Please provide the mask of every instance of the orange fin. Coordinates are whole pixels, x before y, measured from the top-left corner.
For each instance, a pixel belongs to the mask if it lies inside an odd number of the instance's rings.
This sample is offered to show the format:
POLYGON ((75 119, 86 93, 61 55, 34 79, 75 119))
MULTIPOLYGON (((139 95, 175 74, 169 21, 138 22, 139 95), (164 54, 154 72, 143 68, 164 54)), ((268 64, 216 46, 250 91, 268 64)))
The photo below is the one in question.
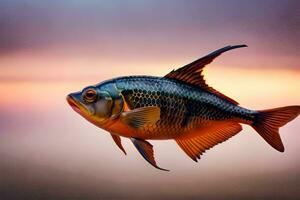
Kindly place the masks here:
POLYGON ((232 122, 226 122, 224 123, 217 123, 210 126, 206 128, 201 129, 194 137, 188 138, 182 138, 174 140, 177 142, 177 143, 186 154, 192 159, 197 162, 197 159, 200 159, 200 156, 207 150, 215 146, 216 145, 225 141, 231 137, 235 135, 242 130, 242 128, 240 124, 232 122))
POLYGON ((198 86, 205 90, 206 90, 219 96, 237 105, 238 103, 234 100, 230 98, 218 91, 206 84, 204 77, 202 73, 205 66, 210 63, 217 57, 223 53, 230 50, 243 47, 248 47, 245 45, 236 45, 234 46, 227 46, 218 50, 215 51, 199 59, 195 60, 195 61, 180 68, 172 71, 166 75, 165 76, 166 78, 175 79, 182 82, 196 86, 198 86))
POLYGON ((145 107, 142 107, 122 113, 121 116, 121 121, 130 126, 136 128, 140 128, 144 126, 146 124, 155 124, 160 118, 160 108, 155 106, 149 106, 145 107))
POLYGON ((111 133, 111 135, 114 141, 117 145, 124 153, 126 156, 126 152, 121 143, 121 139, 120 136, 116 135, 111 133))
POLYGON ((148 142, 147 141, 134 138, 131 138, 132 141, 135 146, 139 152, 147 162, 148 162, 153 166, 158 169, 166 171, 170 171, 169 170, 158 167, 155 160, 154 155, 153 146, 148 142))
POLYGON ((256 117, 252 125, 253 128, 262 136, 264 140, 272 146, 272 147, 281 152, 284 152, 284 146, 280 137, 279 132, 279 128, 283 126, 290 121, 297 117, 300 113, 300 106, 286 106, 288 107, 274 108, 276 109, 263 110, 259 111, 256 115, 256 117))

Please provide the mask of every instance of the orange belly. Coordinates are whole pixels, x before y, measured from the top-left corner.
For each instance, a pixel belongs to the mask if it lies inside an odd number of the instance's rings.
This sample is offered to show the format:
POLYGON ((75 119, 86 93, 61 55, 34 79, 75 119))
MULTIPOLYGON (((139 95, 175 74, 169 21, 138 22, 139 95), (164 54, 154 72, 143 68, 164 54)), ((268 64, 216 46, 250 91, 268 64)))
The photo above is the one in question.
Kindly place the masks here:
POLYGON ((172 139, 183 138, 190 138, 205 132, 209 132, 216 127, 221 124, 229 121, 223 121, 203 120, 192 123, 188 127, 183 127, 179 124, 166 124, 159 121, 155 124, 147 124, 141 128, 135 128, 128 126, 130 125, 125 124, 118 119, 115 120, 105 127, 101 127, 112 133, 125 137, 130 138, 130 137, 143 139, 158 140, 172 139))

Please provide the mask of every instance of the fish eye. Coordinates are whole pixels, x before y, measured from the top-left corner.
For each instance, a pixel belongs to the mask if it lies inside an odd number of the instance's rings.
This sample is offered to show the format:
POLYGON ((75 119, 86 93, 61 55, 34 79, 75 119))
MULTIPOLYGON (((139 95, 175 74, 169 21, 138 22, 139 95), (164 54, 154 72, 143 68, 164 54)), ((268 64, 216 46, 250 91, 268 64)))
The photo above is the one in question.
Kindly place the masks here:
POLYGON ((91 89, 88 89, 84 92, 83 97, 84 100, 88 103, 90 103, 94 102, 97 98, 97 93, 95 89, 89 88, 91 89))

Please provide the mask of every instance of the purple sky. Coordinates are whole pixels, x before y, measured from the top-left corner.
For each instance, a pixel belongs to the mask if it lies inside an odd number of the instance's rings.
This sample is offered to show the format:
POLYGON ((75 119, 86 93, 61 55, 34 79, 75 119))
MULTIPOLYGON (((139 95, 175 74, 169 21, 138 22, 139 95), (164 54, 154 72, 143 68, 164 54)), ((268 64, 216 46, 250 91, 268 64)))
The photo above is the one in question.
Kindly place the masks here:
MULTIPOLYGON (((225 1, 141 1, 63 1, 52 0, 44 1, 30 1, 2 0, 0 8, 0 56, 22 53, 42 54, 47 52, 51 55, 92 57, 116 59, 133 59, 149 61, 155 58, 162 61, 169 60, 175 57, 199 56, 206 49, 210 50, 230 44, 236 44, 247 43, 251 48, 247 54, 259 60, 265 59, 259 63, 270 63, 270 59, 275 56, 289 59, 289 67, 299 68, 298 59, 300 55, 299 46, 300 24, 299 1, 279 1, 273 0, 261 1, 257 0, 251 1, 241 1, 237 0, 225 1)), ((241 65, 250 67, 245 64, 241 65)))

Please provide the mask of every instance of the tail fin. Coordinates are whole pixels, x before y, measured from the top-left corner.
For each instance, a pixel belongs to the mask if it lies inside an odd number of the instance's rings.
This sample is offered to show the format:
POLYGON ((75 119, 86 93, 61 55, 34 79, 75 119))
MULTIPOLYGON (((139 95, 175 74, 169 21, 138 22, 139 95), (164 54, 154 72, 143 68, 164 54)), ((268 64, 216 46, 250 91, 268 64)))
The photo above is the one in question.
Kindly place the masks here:
POLYGON ((289 106, 285 107, 271 109, 258 111, 255 118, 254 122, 252 123, 252 127, 260 134, 267 143, 269 143, 272 147, 281 152, 284 152, 284 147, 279 134, 279 127, 283 126, 290 121, 297 117, 300 113, 300 106, 289 106))

